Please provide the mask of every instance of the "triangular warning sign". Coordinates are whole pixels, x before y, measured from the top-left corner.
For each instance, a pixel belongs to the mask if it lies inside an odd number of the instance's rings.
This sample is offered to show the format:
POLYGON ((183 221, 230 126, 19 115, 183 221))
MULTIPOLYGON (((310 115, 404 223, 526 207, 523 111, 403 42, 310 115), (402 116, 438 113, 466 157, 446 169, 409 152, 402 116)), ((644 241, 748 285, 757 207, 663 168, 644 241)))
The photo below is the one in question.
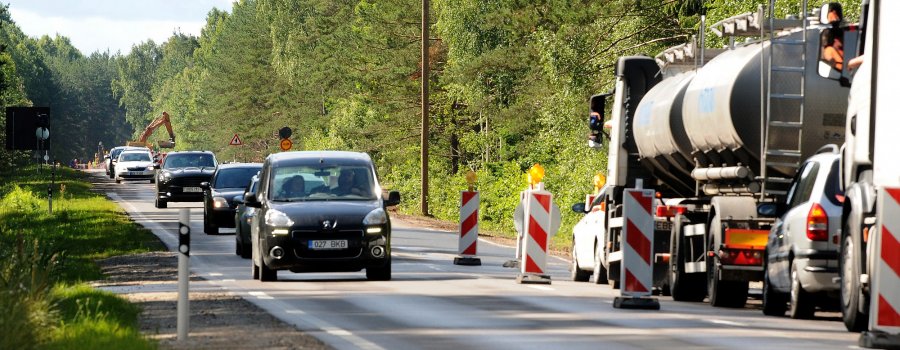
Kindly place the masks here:
POLYGON ((242 145, 242 142, 238 135, 239 134, 234 134, 234 135, 229 144, 230 145, 242 145))

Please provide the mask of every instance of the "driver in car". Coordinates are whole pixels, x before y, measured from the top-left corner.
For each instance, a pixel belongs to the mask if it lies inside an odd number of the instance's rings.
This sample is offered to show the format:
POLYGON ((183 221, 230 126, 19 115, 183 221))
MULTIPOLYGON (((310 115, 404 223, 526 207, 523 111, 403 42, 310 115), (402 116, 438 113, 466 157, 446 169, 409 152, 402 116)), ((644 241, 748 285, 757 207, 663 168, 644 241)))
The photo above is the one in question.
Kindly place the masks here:
POLYGON ((357 187, 355 187, 355 177, 356 175, 354 171, 349 169, 347 170, 342 170, 338 178, 338 186, 331 190, 332 194, 341 196, 353 194, 354 195, 362 195, 363 191, 357 187))

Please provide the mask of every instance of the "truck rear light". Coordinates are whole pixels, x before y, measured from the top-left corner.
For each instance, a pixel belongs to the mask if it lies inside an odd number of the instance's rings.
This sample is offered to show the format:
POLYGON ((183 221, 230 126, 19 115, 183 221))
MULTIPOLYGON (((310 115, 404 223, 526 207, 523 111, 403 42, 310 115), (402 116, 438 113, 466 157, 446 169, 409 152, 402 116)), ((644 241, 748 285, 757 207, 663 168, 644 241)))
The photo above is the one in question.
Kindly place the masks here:
POLYGON ((808 214, 807 221, 807 227, 806 234, 809 239, 813 241, 827 241, 828 237, 828 218, 826 213, 820 204, 814 203, 808 214))
POLYGON ((683 214, 686 212, 687 208, 683 206, 667 205, 660 205, 656 207, 656 217, 673 217, 677 214, 683 214))
POLYGON ((762 265, 762 253, 760 250, 742 249, 721 249, 718 254, 720 261, 723 265, 734 265, 757 266, 762 265))

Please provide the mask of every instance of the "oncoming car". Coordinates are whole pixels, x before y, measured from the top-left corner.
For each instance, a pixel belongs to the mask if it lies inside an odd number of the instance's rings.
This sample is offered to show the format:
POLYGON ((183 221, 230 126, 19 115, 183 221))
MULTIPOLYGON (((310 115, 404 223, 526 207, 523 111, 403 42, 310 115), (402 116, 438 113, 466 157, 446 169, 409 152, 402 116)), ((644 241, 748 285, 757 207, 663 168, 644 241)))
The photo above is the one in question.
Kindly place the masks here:
POLYGON ((217 235, 220 227, 234 227, 234 218, 235 208, 232 201, 235 196, 242 194, 252 178, 261 169, 261 163, 234 163, 219 165, 210 181, 201 183, 201 186, 204 190, 204 233, 217 235))
POLYGON ((304 151, 279 153, 268 156, 259 175, 258 192, 246 194, 245 205, 259 209, 251 221, 251 253, 252 278, 264 281, 277 281, 277 270, 289 270, 293 272, 351 272, 365 269, 368 280, 391 280, 391 226, 386 207, 399 204, 401 195, 393 190, 384 198, 370 157, 364 153, 329 151, 304 151))
POLYGON ((248 207, 244 202, 244 197, 251 193, 256 193, 259 181, 258 176, 254 175, 242 194, 234 197, 233 204, 236 208, 235 217, 235 236, 236 254, 246 259, 250 257, 251 246, 250 241, 250 226, 252 218, 256 215, 257 209, 252 207, 248 207))
POLYGON ((152 183, 154 180, 155 172, 150 152, 143 150, 124 150, 118 157, 115 168, 115 181, 120 184, 122 180, 148 180, 152 183))
POLYGON ((204 194, 201 184, 210 180, 217 166, 217 162, 212 152, 204 151, 181 151, 179 152, 170 152, 165 158, 156 176, 157 190, 155 206, 159 208, 166 208, 168 202, 203 202, 204 194))

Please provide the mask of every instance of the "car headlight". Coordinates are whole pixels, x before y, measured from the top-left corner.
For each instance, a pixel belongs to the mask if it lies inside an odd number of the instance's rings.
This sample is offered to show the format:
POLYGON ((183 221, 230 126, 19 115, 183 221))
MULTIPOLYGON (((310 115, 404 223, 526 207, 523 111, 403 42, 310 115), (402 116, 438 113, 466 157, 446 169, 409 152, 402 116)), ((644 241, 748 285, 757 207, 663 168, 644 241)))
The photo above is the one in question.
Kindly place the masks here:
POLYGON ((280 211, 272 209, 267 211, 265 217, 265 221, 266 225, 276 227, 290 227, 295 223, 286 214, 280 211))
POLYGON ((370 226, 366 230, 367 233, 374 234, 381 233, 381 229, 380 225, 387 223, 387 216, 385 212, 382 208, 377 208, 366 215, 363 221, 363 225, 370 226), (370 227, 372 226, 378 226, 376 227, 370 227))
POLYGON ((221 197, 214 197, 213 200, 213 207, 216 208, 223 208, 228 207, 228 204, 226 199, 221 197))
POLYGON ((165 172, 161 172, 160 179, 161 180, 165 182, 170 180, 172 176, 168 171, 163 171, 165 172))

